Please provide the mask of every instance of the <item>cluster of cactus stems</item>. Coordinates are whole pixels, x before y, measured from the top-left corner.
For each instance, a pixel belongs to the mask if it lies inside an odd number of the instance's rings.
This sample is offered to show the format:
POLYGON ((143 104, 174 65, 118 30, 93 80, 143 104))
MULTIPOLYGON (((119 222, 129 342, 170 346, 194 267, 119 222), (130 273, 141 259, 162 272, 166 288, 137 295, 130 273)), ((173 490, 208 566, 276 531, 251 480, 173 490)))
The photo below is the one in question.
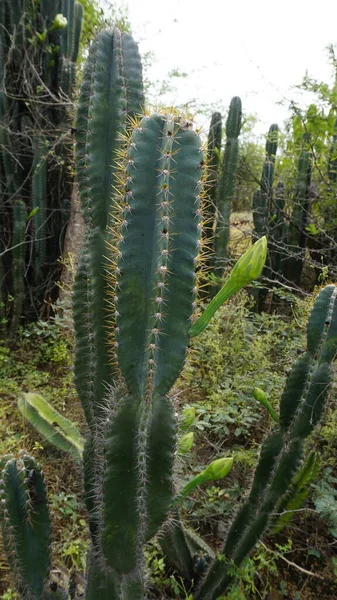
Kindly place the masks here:
MULTIPOLYGON (((257 239, 262 235, 268 235, 268 255, 263 275, 270 281, 277 277, 299 286, 304 262, 307 239, 306 227, 309 214, 309 192, 311 180, 311 168, 312 158, 311 153, 307 148, 307 136, 304 136, 303 145, 298 160, 297 177, 293 197, 291 215, 287 214, 285 208, 285 196, 284 185, 282 181, 278 182, 274 190, 273 185, 278 136, 278 126, 275 124, 270 127, 267 137, 266 146, 266 158, 263 166, 260 189, 256 190, 253 195, 253 214, 254 224, 253 239, 257 239)), ((255 291, 257 310, 263 309, 267 293, 267 287, 255 291)))
MULTIPOLYGON (((224 593, 233 576, 233 568, 249 553, 268 526, 273 511, 287 489, 300 464, 304 441, 321 418, 331 380, 331 364, 337 349, 337 288, 328 285, 319 295, 308 323, 308 349, 294 367, 281 400, 279 423, 263 445, 251 492, 234 520, 221 555, 216 557, 203 541, 183 526, 179 517, 179 500, 195 486, 229 471, 232 461, 211 464, 183 491, 176 493, 173 476, 178 432, 173 399, 169 393, 183 367, 191 337, 201 333, 220 304, 261 274, 266 256, 266 240, 263 236, 239 261, 224 286, 196 321, 197 278, 203 221, 204 153, 199 136, 187 121, 173 113, 137 116, 143 109, 141 64, 136 44, 130 35, 115 30, 100 32, 91 47, 80 93, 77 123, 77 174, 86 230, 74 291, 74 314, 77 345, 74 376, 88 426, 83 456, 84 492, 92 541, 87 563, 85 599, 90 600, 100 595, 110 600, 140 600, 146 597, 143 548, 157 534, 172 563, 194 584, 194 600, 214 600, 224 593), (203 549, 205 558, 194 556, 203 549)), ((62 592, 48 586, 50 529, 42 471, 32 458, 24 456, 17 460, 6 457, 2 460, 1 495, 2 530, 8 559, 15 573, 18 590, 24 599, 45 599, 62 592)))
POLYGON ((0 0, 0 179, 1 183, 0 218, 0 254, 2 276, 1 283, 4 308, 4 318, 7 322, 6 333, 14 335, 22 318, 34 319, 43 312, 44 300, 56 299, 59 268, 57 261, 62 252, 62 241, 69 214, 73 178, 72 174, 71 101, 76 75, 76 62, 79 46, 83 10, 81 5, 73 0, 0 0))

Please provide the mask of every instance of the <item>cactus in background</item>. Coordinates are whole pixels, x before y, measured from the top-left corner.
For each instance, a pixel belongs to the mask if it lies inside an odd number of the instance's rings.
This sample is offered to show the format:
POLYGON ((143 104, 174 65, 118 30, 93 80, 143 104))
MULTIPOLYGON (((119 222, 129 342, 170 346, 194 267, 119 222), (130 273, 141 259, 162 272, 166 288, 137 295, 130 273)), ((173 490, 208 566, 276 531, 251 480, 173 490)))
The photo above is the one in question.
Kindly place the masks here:
MULTIPOLYGON (((239 148, 238 137, 240 133, 242 114, 242 105, 240 97, 233 97, 230 104, 229 112, 226 124, 226 142, 219 180, 216 201, 216 219, 217 219, 214 244, 215 255, 214 258, 215 263, 214 270, 215 275, 221 280, 225 270, 228 253, 228 246, 230 234, 230 223, 231 205, 235 190, 235 185, 239 148)), ((221 283, 216 288, 217 291, 221 288, 221 283)))
POLYGON ((302 456, 304 443, 307 438, 321 419, 326 403, 332 379, 332 362, 337 352, 337 286, 329 285, 320 292, 312 310, 307 326, 307 351, 297 361, 293 367, 280 402, 280 411, 279 426, 275 428, 263 444, 252 487, 248 498, 237 514, 228 533, 221 556, 214 561, 196 595, 196 600, 215 600, 224 593, 233 578, 233 565, 239 566, 244 558, 248 555, 267 528, 272 515, 283 496, 290 486, 302 456))
POLYGON ((116 158, 123 159, 122 142, 128 128, 136 115, 142 112, 144 101, 141 63, 137 45, 129 34, 123 33, 116 28, 112 31, 102 31, 92 43, 85 69, 80 93, 76 127, 77 152, 76 157, 76 167, 83 215, 86 225, 85 241, 81 253, 74 289, 74 317, 77 340, 77 349, 75 359, 75 381, 89 427, 95 432, 96 420, 103 408, 103 400, 106 394, 105 382, 113 382, 113 369, 111 365, 111 352, 108 342, 110 323, 108 291, 108 283, 106 277, 106 239, 112 236, 106 233, 106 227, 113 210, 111 203, 112 191, 120 186, 116 158), (82 318, 85 312, 94 315, 94 322, 82 318), (97 397, 95 410, 91 405, 93 394, 97 397))
POLYGON ((47 188, 47 145, 44 136, 38 136, 35 141, 33 168, 32 181, 32 205, 34 229, 34 248, 35 264, 36 282, 42 278, 42 267, 46 258, 46 208, 47 188))
MULTIPOLYGON (((272 124, 269 129, 266 140, 265 151, 266 153, 261 176, 260 190, 256 190, 253 196, 253 219, 254 223, 253 240, 255 240, 262 236, 266 235, 271 238, 269 247, 269 251, 263 275, 269 279, 273 277, 273 272, 271 268, 272 259, 269 252, 275 253, 275 246, 272 241, 273 239, 273 221, 275 224, 275 209, 273 199, 273 187, 275 163, 277 148, 279 128, 277 124, 272 124)), ((267 293, 267 288, 262 288, 254 290, 256 304, 257 311, 261 311, 264 305, 267 293)))
POLYGON ((329 180, 333 183, 337 183, 337 118, 334 125, 334 131, 332 141, 330 148, 329 156, 328 169, 328 174, 329 180))
POLYGON ((25 203, 21 200, 16 200, 13 206, 13 217, 14 227, 12 241, 12 250, 13 280, 12 285, 13 289, 14 301, 13 313, 11 327, 11 335, 14 336, 20 323, 20 318, 22 313, 25 296, 25 283, 24 279, 25 273, 25 238, 27 214, 25 203))
POLYGON ((290 255, 287 259, 285 266, 285 275, 286 279, 299 286, 305 257, 305 251, 307 240, 305 229, 308 220, 309 210, 309 191, 311 180, 311 171, 312 155, 310 151, 305 148, 307 136, 304 136, 304 146, 300 153, 298 164, 298 170, 295 194, 293 204, 292 216, 287 228, 287 250, 290 255))
POLYGON ((286 226, 285 227, 284 209, 285 205, 284 190, 284 185, 282 181, 277 183, 275 193, 275 209, 272 232, 271 246, 269 249, 270 260, 273 277, 278 274, 282 274, 284 269, 285 259, 284 250, 286 226))
POLYGON ((25 202, 27 214, 34 213, 25 231, 24 298, 16 299, 15 279, 10 276, 16 269, 14 262, 15 252, 5 254, 3 260, 5 311, 11 322, 11 333, 14 334, 21 318, 35 319, 43 311, 45 297, 56 299, 59 273, 58 259, 62 252, 63 236, 68 219, 73 178, 72 173, 71 100, 75 81, 76 65, 82 18, 82 7, 73 0, 43 0, 34 4, 26 0, 2 0, 0 8, 1 19, 0 40, 0 158, 1 187, 0 212, 0 252, 14 246, 19 225, 15 223, 17 201, 25 202), (14 296, 14 303, 8 303, 8 296, 14 296))
POLYGON ((43 474, 41 468, 34 459, 24 453, 18 461, 10 456, 4 457, 1 462, 1 475, 0 486, 1 500, 0 507, 2 536, 7 557, 10 564, 15 573, 15 581, 18 591, 24 599, 33 598, 41 598, 46 584, 50 569, 50 553, 51 531, 46 498, 46 493, 43 474))
MULTIPOLYGON (((207 196, 204 209, 204 223, 203 234, 205 243, 210 253, 205 258, 203 269, 205 274, 213 267, 213 243, 216 208, 216 200, 218 185, 218 180, 222 135, 222 118, 221 113, 215 111, 212 115, 207 145, 207 169, 208 173, 207 180, 207 196)), ((208 295, 210 291, 210 285, 206 286, 205 295, 208 295)))

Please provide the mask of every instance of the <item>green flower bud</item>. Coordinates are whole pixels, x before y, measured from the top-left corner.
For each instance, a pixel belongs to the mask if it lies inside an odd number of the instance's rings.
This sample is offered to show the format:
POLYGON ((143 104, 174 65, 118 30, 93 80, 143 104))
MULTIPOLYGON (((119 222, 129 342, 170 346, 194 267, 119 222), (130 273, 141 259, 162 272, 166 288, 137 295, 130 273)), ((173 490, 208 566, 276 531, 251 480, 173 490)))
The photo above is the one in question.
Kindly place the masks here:
POLYGON ((199 318, 192 326, 188 332, 191 337, 199 335, 205 329, 212 317, 222 304, 231 297, 243 287, 250 283, 260 275, 264 266, 267 254, 267 237, 263 236, 241 257, 235 265, 229 277, 221 289, 211 301, 199 318))
POLYGON ((254 398, 259 402, 263 404, 267 401, 267 397, 265 393, 262 389, 255 387, 253 391, 254 398))
POLYGON ((246 285, 259 277, 262 272, 266 260, 267 252, 267 239, 265 235, 252 245, 252 246, 238 261, 235 265, 231 274, 231 277, 237 279, 240 283, 241 286, 246 285))
POLYGON ((227 476, 231 469, 233 464, 233 457, 224 457, 215 460, 211 463, 205 469, 190 480, 184 487, 179 497, 178 502, 189 495, 195 488, 207 482, 211 481, 215 481, 223 478, 227 476))
POLYGON ((54 19, 51 30, 59 29, 63 29, 67 26, 68 22, 66 17, 65 17, 61 14, 57 14, 54 19))
POLYGON ((188 453, 191 449, 193 445, 194 441, 194 432, 190 432, 185 434, 178 440, 178 453, 180 454, 184 454, 188 453))
POLYGON ((180 425, 181 429, 186 430, 190 428, 194 423, 196 418, 196 414, 195 409, 194 407, 190 407, 188 406, 187 408, 186 406, 182 412, 182 419, 180 425))
POLYGON ((204 477, 205 477, 204 481, 215 481, 223 478, 227 476, 231 469, 233 464, 233 457, 224 457, 215 460, 207 466, 203 473, 204 477))
POLYGON ((275 422, 279 422, 279 418, 276 412, 270 404, 265 393, 262 389, 255 387, 253 391, 253 395, 255 399, 267 409, 271 417, 275 422))

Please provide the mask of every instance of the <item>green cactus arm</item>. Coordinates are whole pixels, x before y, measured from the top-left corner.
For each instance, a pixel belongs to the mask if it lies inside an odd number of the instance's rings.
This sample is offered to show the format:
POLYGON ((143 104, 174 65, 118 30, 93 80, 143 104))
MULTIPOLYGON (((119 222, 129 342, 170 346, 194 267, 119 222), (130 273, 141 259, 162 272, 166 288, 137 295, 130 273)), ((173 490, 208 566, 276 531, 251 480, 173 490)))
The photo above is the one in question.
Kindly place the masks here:
POLYGON ((47 441, 65 452, 69 452, 73 457, 76 462, 81 461, 84 445, 84 441, 79 432, 72 422, 64 417, 56 410, 40 395, 33 393, 25 393, 18 399, 18 408, 22 414, 47 441))
POLYGON ((19 462, 14 459, 8 460, 3 466, 0 485, 1 493, 1 524, 3 539, 8 561, 15 574, 17 588, 24 598, 29 597, 40 598, 50 569, 50 522, 48 512, 43 474, 40 467, 33 458, 24 454, 19 462))
POLYGON ((125 400, 122 400, 115 410, 107 436, 106 449, 106 459, 107 463, 103 491, 104 512, 103 517, 102 546, 105 558, 110 566, 121 572, 130 572, 136 568, 138 551, 137 544, 137 532, 139 519, 137 502, 138 494, 137 436, 139 432, 141 415, 141 408, 138 403, 134 403, 130 397, 125 400))
MULTIPOLYGON (((212 114, 207 146, 207 195, 203 211, 204 223, 203 234, 210 249, 213 248, 213 239, 214 233, 213 229, 215 221, 216 197, 218 182, 218 174, 220 159, 220 155, 222 135, 222 116, 218 111, 212 114)), ((214 256, 211 254, 206 259, 205 268, 212 266, 214 256)))
POLYGON ((228 116, 226 123, 226 138, 236 138, 239 136, 242 124, 242 104, 241 100, 237 95, 231 99, 228 116))
POLYGON ((232 200, 234 196, 235 188, 237 164, 238 164, 239 148, 238 137, 240 133, 242 114, 242 105, 240 97, 234 97, 231 101, 226 126, 226 131, 227 137, 219 181, 216 203, 217 207, 217 222, 214 242, 215 254, 215 275, 222 278, 225 268, 225 260, 227 256, 227 250, 230 234, 230 217, 232 200))
POLYGON ((280 417, 279 419, 281 427, 286 430, 291 426, 294 417, 298 409, 302 393, 304 391, 307 379, 307 375, 310 369, 310 356, 306 353, 298 359, 296 363, 296 368, 291 371, 285 388, 282 394, 280 405, 280 417))
POLYGON ((78 58, 80 42, 82 26, 83 18, 83 7, 79 2, 75 2, 75 19, 74 36, 72 45, 71 60, 75 64, 78 58))
POLYGON ((75 13, 74 6, 75 5, 74 0, 62 0, 61 8, 61 12, 64 18, 65 17, 67 21, 67 25, 61 30, 60 37, 60 52, 62 56, 67 59, 71 56, 75 23, 74 14, 75 13))
POLYGON ((120 600, 120 579, 116 573, 112 571, 109 571, 102 566, 101 557, 96 554, 92 547, 87 554, 86 579, 85 600, 97 600, 97 596, 99 595, 100 600, 120 600))
POLYGON ((266 234, 267 228, 267 217, 266 213, 265 208, 262 202, 261 191, 260 189, 254 191, 253 198, 252 206, 253 212, 253 220, 254 224, 253 239, 258 239, 262 236, 266 234))
POLYGON ((86 238, 81 250, 73 288, 73 314, 76 337, 76 348, 74 360, 74 372, 76 388, 80 399, 86 420, 91 430, 94 428, 95 420, 94 401, 94 393, 95 359, 96 355, 94 341, 94 336, 91 315, 90 273, 89 252, 90 237, 86 238))
POLYGON ((301 150, 298 162, 298 169, 292 214, 288 229, 287 238, 287 245, 290 251, 300 256, 290 256, 287 261, 285 267, 285 276, 292 282, 298 285, 300 280, 304 262, 304 254, 303 250, 306 245, 307 237, 305 229, 307 223, 309 211, 309 203, 308 192, 311 180, 312 164, 312 153, 306 149, 306 142, 301 150))
POLYGON ((200 228, 199 202, 202 155, 200 139, 193 131, 183 128, 168 117, 154 115, 143 119, 132 135, 127 157, 128 165, 126 170, 127 184, 124 213, 124 221, 118 245, 117 280, 115 298, 117 309, 117 329, 116 334, 118 362, 131 392, 140 397, 153 394, 164 395, 171 387, 183 367, 195 292, 195 261, 198 251, 200 228))
POLYGON ((314 306, 312 318, 308 320, 308 339, 313 338, 315 330, 318 338, 307 345, 313 349, 315 353, 306 352, 309 362, 303 379, 303 361, 295 363, 285 391, 291 389, 296 410, 289 413, 289 404, 287 393, 281 398, 280 413, 280 431, 276 430, 264 443, 249 497, 234 520, 226 540, 223 553, 226 560, 219 558, 212 565, 206 578, 196 594, 196 600, 214 600, 225 591, 233 577, 230 568, 231 564, 239 565, 243 559, 252 549, 267 527, 272 514, 280 500, 288 489, 298 467, 303 451, 304 442, 322 416, 332 379, 331 363, 337 352, 337 287, 332 285, 322 290, 314 306), (324 328, 317 326, 317 319, 324 324, 324 328), (288 405, 286 412, 282 405, 285 400, 288 405), (298 376, 298 386, 294 385, 296 380, 298 376), (326 302, 327 295, 331 298, 326 302))
POLYGON ((165 558, 169 564, 176 568, 179 573, 190 582, 194 576, 194 569, 193 556, 187 539, 186 530, 181 520, 178 512, 174 510, 172 521, 166 525, 165 529, 160 534, 158 537, 158 541, 165 558))
POLYGON ((141 64, 137 46, 131 37, 115 28, 113 32, 103 31, 98 34, 91 46, 85 69, 80 93, 76 129, 76 154, 77 174, 84 217, 87 222, 104 230, 109 216, 112 189, 117 186, 115 170, 111 167, 116 156, 114 154, 120 145, 120 136, 123 132, 128 118, 142 111, 143 103, 141 64))
POLYGON ((331 285, 323 288, 315 302, 309 317, 307 327, 307 349, 310 354, 314 354, 319 351, 326 332, 329 332, 331 340, 331 327, 334 327, 335 321, 335 313, 334 315, 335 306, 333 300, 335 292, 334 287, 331 285), (322 320, 322 314, 327 316, 326 320, 322 320))
POLYGON ((142 559, 142 545, 155 534, 167 517, 173 495, 172 473, 175 444, 175 419, 173 407, 167 398, 157 398, 149 409, 143 402, 134 402, 132 398, 120 401, 111 418, 111 422, 107 435, 106 462, 103 491, 103 516, 102 539, 104 555, 109 565, 122 573, 137 571, 137 567, 142 559))
POLYGON ((319 472, 321 464, 320 456, 317 452, 311 451, 306 458, 302 466, 293 479, 286 495, 281 501, 277 507, 276 512, 278 516, 270 533, 273 534, 277 533, 284 529, 284 528, 292 518, 295 511, 302 507, 309 494, 311 482, 316 478, 319 472))
POLYGON ((113 367, 111 363, 108 339, 109 315, 107 309, 107 284, 104 274, 106 266, 106 261, 104 257, 106 254, 105 235, 97 228, 88 231, 80 256, 78 270, 75 279, 73 298, 73 308, 76 337, 75 372, 75 381, 79 395, 89 427, 93 430, 104 413, 104 400, 108 386, 113 382, 113 367))
POLYGON ((275 160, 277 152, 279 129, 277 124, 272 124, 269 129, 267 136, 266 143, 266 155, 268 159, 269 160, 275 162, 275 160))
POLYGON ((263 166, 261 180, 261 202, 263 207, 265 207, 267 220, 269 221, 273 207, 273 186, 275 162, 277 150, 279 129, 277 123, 270 126, 267 136, 265 149, 266 153, 265 161, 263 166))
POLYGON ((272 270, 276 273, 282 274, 284 269, 285 262, 284 257, 285 229, 284 213, 285 199, 285 187, 283 182, 279 181, 276 186, 275 199, 275 217, 276 215, 274 226, 272 230, 272 241, 269 248, 269 252, 272 270))
POLYGON ((191 552, 193 555, 199 552, 202 552, 208 555, 209 557, 214 559, 216 555, 210 546, 193 530, 189 528, 184 526, 184 531, 187 543, 189 547, 191 552))
POLYGON ((173 480, 172 475, 174 459, 174 455, 176 447, 176 421, 174 408, 171 400, 166 397, 154 399, 151 412, 148 423, 148 428, 146 449, 147 457, 146 474, 147 472, 146 491, 146 506, 147 516, 146 535, 145 539, 148 540, 154 536, 167 518, 173 499, 173 480), (165 433, 163 430, 163 423, 165 428, 165 433))
POLYGON ((85 441, 83 453, 83 484, 84 500, 88 514, 89 529, 93 546, 95 551, 99 552, 100 548, 100 526, 101 498, 97 491, 101 484, 99 477, 102 473, 102 458, 104 450, 104 443, 98 444, 97 433, 90 432, 85 441))
POLYGON ((267 240, 265 236, 257 241, 237 262, 227 280, 221 289, 211 301, 197 320, 192 326, 189 331, 190 338, 199 335, 207 326, 213 316, 220 306, 241 289, 259 277, 262 271, 266 259, 267 247, 267 240))

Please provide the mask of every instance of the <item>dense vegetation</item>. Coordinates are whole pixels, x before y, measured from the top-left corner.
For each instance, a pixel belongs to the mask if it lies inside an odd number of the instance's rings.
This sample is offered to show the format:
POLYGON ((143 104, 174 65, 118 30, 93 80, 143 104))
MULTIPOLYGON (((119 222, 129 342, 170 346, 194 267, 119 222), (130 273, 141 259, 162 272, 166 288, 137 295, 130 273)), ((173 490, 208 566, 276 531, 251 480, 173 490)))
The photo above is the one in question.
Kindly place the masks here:
POLYGON ((201 600, 261 598, 336 598, 336 444, 333 366, 337 345, 336 285, 329 285, 336 273, 336 188, 337 182, 336 89, 306 78, 303 85, 315 93, 318 100, 303 113, 295 108, 284 133, 273 123, 262 148, 245 141, 246 120, 239 97, 232 97, 224 128, 221 113, 214 113, 205 147, 190 117, 165 107, 141 119, 145 103, 140 56, 124 15, 119 18, 120 29, 102 30, 92 42, 85 65, 81 64, 95 27, 103 20, 95 3, 1 0, 0 9, 5 27, 0 36, 1 197, 0 298, 0 464, 1 522, 0 589, 2 599, 94 598, 99 593, 110 600, 172 599, 201 600), (66 302, 56 303, 60 254, 72 196, 75 210, 75 170, 84 221, 81 256, 62 259, 73 267, 74 316, 66 302), (22 60, 34 66, 31 73, 21 68, 22 60), (77 140, 74 158, 72 136, 77 140))

